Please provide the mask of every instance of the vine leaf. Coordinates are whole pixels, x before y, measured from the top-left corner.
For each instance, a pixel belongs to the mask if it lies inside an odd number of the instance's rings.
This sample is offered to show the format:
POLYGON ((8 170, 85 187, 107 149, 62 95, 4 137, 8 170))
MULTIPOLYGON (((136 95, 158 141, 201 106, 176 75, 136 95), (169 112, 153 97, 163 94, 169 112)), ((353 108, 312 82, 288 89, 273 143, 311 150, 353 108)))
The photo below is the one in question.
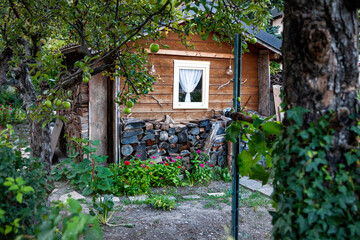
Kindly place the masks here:
POLYGON ((257 164, 252 167, 251 168, 252 173, 249 175, 250 179, 254 179, 262 181, 263 186, 264 185, 267 184, 267 183, 269 179, 270 173, 266 171, 264 167, 258 164, 257 164))
POLYGON ((98 174, 96 175, 100 178, 106 178, 112 176, 113 174, 109 168, 106 168, 102 166, 98 166, 96 167, 98 174))
POLYGON ((262 126, 263 130, 268 134, 270 135, 274 135, 278 136, 281 132, 282 128, 280 124, 281 123, 273 122, 265 122, 262 126))
POLYGON ((289 120, 293 120, 300 126, 302 126, 303 122, 303 115, 308 112, 309 112, 309 110, 302 107, 297 107, 286 111, 287 115, 287 117, 289 120))

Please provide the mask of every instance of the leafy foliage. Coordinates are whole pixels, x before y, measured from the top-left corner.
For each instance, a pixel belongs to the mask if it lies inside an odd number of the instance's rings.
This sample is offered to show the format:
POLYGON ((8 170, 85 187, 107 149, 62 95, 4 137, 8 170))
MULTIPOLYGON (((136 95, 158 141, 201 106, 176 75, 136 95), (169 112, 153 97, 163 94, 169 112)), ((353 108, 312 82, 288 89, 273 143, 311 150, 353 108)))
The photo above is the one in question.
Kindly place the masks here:
POLYGON ((41 215, 47 212, 47 208, 45 204, 45 199, 46 193, 45 189, 46 183, 46 179, 40 160, 33 158, 22 158, 20 151, 14 151, 7 143, 3 146, 0 142, 0 190, 2 194, 0 194, 0 239, 13 239, 17 236, 33 234, 35 226, 41 221, 41 215))
POLYGON ((60 203, 52 207, 49 214, 44 216, 44 221, 40 224, 36 230, 36 235, 37 239, 42 240, 46 240, 67 239, 72 240, 83 239, 87 240, 98 239, 102 239, 102 232, 100 228, 99 222, 96 216, 91 216, 87 214, 81 212, 82 208, 78 201, 70 198, 66 203, 60 203), (62 228, 58 229, 61 223, 62 228))
POLYGON ((194 157, 195 158, 191 159, 192 166, 190 171, 185 170, 187 180, 192 186, 195 182, 202 183, 208 183, 213 177, 213 173, 212 168, 209 163, 208 160, 208 156, 203 153, 200 152, 200 150, 196 150, 198 151, 194 151, 193 155, 194 157))
POLYGON ((114 212, 111 213, 111 210, 112 212, 114 206, 113 197, 112 195, 105 195, 104 197, 100 197, 97 195, 96 194, 93 198, 93 207, 97 212, 98 219, 101 224, 108 224, 114 212))
POLYGON ((150 197, 144 202, 149 205, 156 209, 159 209, 166 210, 170 211, 176 208, 177 205, 175 200, 171 199, 167 196, 161 195, 154 195, 150 197))
POLYGON ((237 165, 239 168, 239 172, 241 176, 249 175, 253 179, 261 180, 265 185, 268 181, 271 173, 258 163, 261 159, 265 159, 266 165, 270 169, 272 165, 271 155, 272 153, 272 147, 275 139, 282 131, 281 123, 269 121, 272 117, 261 119, 254 114, 252 123, 243 121, 234 121, 226 130, 226 139, 236 143, 239 137, 242 146, 242 150, 237 158, 237 165))
POLYGON ((278 141, 274 145, 273 153, 274 171, 274 192, 273 199, 276 204, 276 212, 273 212, 273 235, 275 239, 356 239, 360 238, 359 197, 360 189, 358 184, 359 180, 359 166, 360 152, 358 148, 348 150, 335 168, 329 155, 331 149, 334 130, 330 128, 329 120, 332 115, 326 115, 313 122, 308 126, 303 126, 303 117, 307 110, 299 108, 286 111, 287 118, 291 123, 279 137, 278 141))
POLYGON ((53 179, 57 181, 63 178, 67 178, 72 184, 82 190, 84 195, 88 195, 92 193, 105 193, 110 191, 113 186, 113 182, 110 177, 114 174, 109 170, 111 169, 98 165, 98 164, 106 161, 107 156, 103 156, 95 154, 96 150, 96 147, 92 147, 99 144, 99 141, 91 141, 91 147, 88 139, 80 140, 82 139, 72 139, 82 146, 82 152, 86 155, 90 155, 90 159, 86 158, 81 162, 76 161, 79 152, 72 151, 68 158, 57 165, 55 169, 52 171, 53 179))

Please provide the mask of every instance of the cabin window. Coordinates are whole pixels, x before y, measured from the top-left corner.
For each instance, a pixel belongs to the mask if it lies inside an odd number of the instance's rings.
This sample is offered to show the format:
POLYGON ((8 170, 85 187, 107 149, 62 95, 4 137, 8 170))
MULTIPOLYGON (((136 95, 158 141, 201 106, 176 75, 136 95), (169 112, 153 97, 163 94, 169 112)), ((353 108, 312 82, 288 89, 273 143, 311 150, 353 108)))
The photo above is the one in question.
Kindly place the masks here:
POLYGON ((198 61, 192 61, 174 60, 174 81, 173 104, 173 109, 208 109, 209 87, 209 74, 210 62, 198 61))

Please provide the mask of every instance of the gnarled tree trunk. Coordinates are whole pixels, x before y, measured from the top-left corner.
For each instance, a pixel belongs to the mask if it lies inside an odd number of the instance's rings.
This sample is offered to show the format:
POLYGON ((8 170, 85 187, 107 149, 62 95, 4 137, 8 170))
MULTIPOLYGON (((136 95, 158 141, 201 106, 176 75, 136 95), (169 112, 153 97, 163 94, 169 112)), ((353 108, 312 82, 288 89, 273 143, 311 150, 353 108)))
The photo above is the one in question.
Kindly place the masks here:
POLYGON ((44 163, 44 168, 49 176, 51 172, 51 133, 49 125, 47 123, 43 129, 42 126, 43 121, 41 119, 33 120, 31 116, 32 108, 36 107, 36 101, 37 101, 35 88, 32 82, 29 74, 28 65, 26 62, 21 63, 17 73, 17 78, 19 82, 19 88, 22 98, 23 102, 23 106, 26 112, 30 127, 30 146, 32 150, 32 156, 41 158, 44 163))
POLYGON ((274 198, 278 203, 277 211, 273 215, 273 233, 274 239, 349 239, 350 235, 354 239, 360 236, 360 232, 353 231, 354 224, 360 223, 359 212, 355 206, 359 206, 359 193, 356 161, 347 159, 345 153, 355 155, 359 149, 354 130, 359 119, 359 104, 356 93, 359 88, 358 69, 358 21, 357 8, 360 1, 344 0, 285 0, 283 43, 282 47, 284 68, 283 73, 283 85, 286 105, 285 110, 301 107, 309 110, 303 117, 303 125, 292 121, 290 115, 286 115, 284 123, 285 129, 280 142, 281 148, 275 149, 274 162, 275 175, 274 186, 274 198), (329 124, 322 133, 312 124, 328 113, 329 118, 325 124, 329 124), (328 137, 330 143, 321 142, 324 136, 328 137), (330 134, 329 128, 334 129, 332 138, 325 134, 330 134), (316 136, 318 130, 319 134, 326 132, 323 136, 316 136))

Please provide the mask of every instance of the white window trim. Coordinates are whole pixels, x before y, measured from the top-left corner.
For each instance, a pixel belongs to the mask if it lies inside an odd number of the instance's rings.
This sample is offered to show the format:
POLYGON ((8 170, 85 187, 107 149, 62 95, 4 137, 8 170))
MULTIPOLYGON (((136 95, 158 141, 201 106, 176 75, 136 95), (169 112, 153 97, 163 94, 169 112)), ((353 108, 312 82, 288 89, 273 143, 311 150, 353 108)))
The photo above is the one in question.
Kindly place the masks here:
POLYGON ((173 109, 207 109, 209 102, 209 78, 210 66, 210 62, 200 61, 192 61, 178 60, 174 60, 174 76, 173 99, 173 109), (201 70, 203 71, 202 82, 202 102, 178 102, 179 96, 179 69, 186 69, 201 70))

